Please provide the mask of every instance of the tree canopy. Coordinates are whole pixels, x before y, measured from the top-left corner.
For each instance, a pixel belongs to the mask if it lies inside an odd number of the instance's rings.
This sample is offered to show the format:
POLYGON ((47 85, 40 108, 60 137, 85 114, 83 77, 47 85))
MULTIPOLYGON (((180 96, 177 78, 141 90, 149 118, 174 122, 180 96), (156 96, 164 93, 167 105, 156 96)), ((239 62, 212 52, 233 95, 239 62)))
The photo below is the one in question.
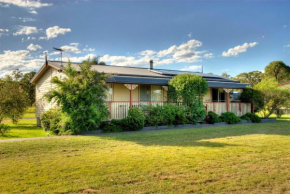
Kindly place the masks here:
POLYGON ((274 78, 278 83, 289 80, 290 78, 290 67, 286 65, 283 61, 274 61, 269 64, 269 65, 265 67, 265 77, 268 78, 274 78))
POLYGON ((96 64, 96 57, 92 60, 88 59, 79 65, 80 70, 79 71, 72 67, 70 61, 67 67, 64 68, 65 77, 53 77, 52 83, 56 85, 56 89, 53 90, 46 95, 49 101, 55 100, 61 108, 62 112, 66 114, 69 118, 69 122, 73 133, 76 134, 84 131, 96 129, 102 120, 108 117, 109 113, 108 108, 105 102, 107 87, 105 82, 106 78, 105 74, 97 71, 91 70, 92 65, 96 64))
POLYGON ((251 85, 255 85, 260 82, 262 81, 263 77, 263 73, 260 71, 253 71, 249 72, 246 72, 239 74, 234 78, 232 79, 240 81, 242 83, 250 83, 251 85))
POLYGON ((7 77, 3 79, 0 79, 0 124, 3 119, 3 118, 7 117, 12 119, 13 123, 17 123, 18 121, 23 115, 26 109, 29 104, 28 97, 27 93, 23 90, 19 82, 12 80, 8 77, 7 77))
POLYGON ((171 79, 169 83, 169 98, 171 101, 180 102, 185 106, 189 108, 190 112, 190 114, 189 118, 190 122, 195 123, 204 119, 206 115, 206 111, 204 106, 202 102, 203 102, 203 96, 207 93, 208 89, 208 85, 207 81, 202 78, 201 76, 197 76, 192 74, 180 74, 171 79))
POLYGON ((225 72, 224 72, 220 75, 223 77, 229 79, 231 79, 231 76, 225 72))
POLYGON ((267 118, 276 111, 278 111, 282 108, 285 108, 289 106, 290 97, 290 93, 289 89, 279 87, 278 82, 274 79, 276 78, 273 78, 269 79, 265 79, 261 81, 261 82, 254 86, 254 89, 257 90, 262 93, 262 94, 264 105, 261 109, 261 112, 264 118, 267 118))

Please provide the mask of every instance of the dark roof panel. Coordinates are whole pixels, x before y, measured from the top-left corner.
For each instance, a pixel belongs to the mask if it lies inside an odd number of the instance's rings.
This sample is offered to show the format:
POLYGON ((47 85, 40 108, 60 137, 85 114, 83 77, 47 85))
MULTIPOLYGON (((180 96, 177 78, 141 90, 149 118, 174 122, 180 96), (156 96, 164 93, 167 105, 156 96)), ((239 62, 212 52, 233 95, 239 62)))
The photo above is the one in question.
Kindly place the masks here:
MULTIPOLYGON (((142 77, 134 77, 124 76, 112 75, 114 76, 109 76, 106 81, 109 83, 118 83, 131 84, 129 83, 136 84, 143 84, 162 85, 168 85, 170 79, 166 78, 162 78, 142 77)), ((208 81, 208 86, 211 87, 224 88, 241 89, 246 88, 249 84, 240 83, 230 82, 209 81, 208 81)))

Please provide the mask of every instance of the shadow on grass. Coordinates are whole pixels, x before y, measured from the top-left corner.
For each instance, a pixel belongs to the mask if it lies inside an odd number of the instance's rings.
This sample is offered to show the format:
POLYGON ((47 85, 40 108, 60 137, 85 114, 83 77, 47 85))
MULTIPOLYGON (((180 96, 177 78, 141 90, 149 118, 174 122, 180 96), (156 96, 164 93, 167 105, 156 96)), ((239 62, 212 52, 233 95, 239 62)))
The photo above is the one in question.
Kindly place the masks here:
POLYGON ((290 128, 289 126, 290 122, 281 121, 276 123, 253 124, 237 125, 232 125, 216 127, 205 127, 186 129, 181 129, 165 130, 146 132, 139 132, 112 134, 104 134, 97 136, 103 139, 123 141, 134 142, 141 145, 148 146, 178 146, 185 147, 192 146, 215 147, 236 146, 233 144, 221 143, 208 141, 211 139, 222 138, 226 138, 231 139, 232 137, 239 136, 259 134, 270 135, 281 135, 286 136, 290 135, 290 128))

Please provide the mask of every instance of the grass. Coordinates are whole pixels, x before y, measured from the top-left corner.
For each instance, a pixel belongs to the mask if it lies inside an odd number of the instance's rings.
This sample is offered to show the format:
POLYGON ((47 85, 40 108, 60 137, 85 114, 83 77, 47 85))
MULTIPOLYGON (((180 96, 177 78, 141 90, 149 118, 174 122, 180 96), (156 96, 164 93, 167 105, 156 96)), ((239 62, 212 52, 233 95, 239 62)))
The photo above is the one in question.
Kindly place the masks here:
POLYGON ((0 193, 234 193, 282 193, 290 190, 290 175, 289 171, 290 157, 290 121, 280 121, 276 123, 237 125, 218 127, 160 131, 144 133, 132 133, 96 136, 79 136, 18 142, 10 142, 0 143, 0 193))
POLYGON ((0 136, 0 140, 7 139, 21 138, 38 137, 46 137, 47 135, 47 133, 43 131, 43 129, 39 127, 36 126, 36 119, 21 119, 18 124, 13 124, 10 120, 8 121, 2 121, 2 123, 7 124, 11 127, 9 132, 4 135, 6 136, 0 136))

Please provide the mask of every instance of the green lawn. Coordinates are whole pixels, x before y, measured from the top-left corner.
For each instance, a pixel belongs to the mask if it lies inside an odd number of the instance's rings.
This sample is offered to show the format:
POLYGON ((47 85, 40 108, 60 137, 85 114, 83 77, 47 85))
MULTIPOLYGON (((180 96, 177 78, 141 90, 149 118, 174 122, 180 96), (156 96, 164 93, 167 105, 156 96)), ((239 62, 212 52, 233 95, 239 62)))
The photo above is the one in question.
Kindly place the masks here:
POLYGON ((36 119, 21 119, 18 124, 13 124, 10 120, 8 121, 2 121, 2 123, 7 124, 11 127, 10 131, 3 136, 0 136, 0 140, 5 139, 23 138, 34 137, 46 137, 47 135, 47 133, 43 131, 43 129, 39 127, 36 126, 36 119))
POLYGON ((79 136, 18 142, 12 142, 0 143, 0 193, 145 193, 275 193, 290 192, 290 125, 290 121, 280 121, 276 123, 260 124, 236 125, 218 127, 175 130, 167 130, 152 132, 131 133, 96 136, 79 136))

